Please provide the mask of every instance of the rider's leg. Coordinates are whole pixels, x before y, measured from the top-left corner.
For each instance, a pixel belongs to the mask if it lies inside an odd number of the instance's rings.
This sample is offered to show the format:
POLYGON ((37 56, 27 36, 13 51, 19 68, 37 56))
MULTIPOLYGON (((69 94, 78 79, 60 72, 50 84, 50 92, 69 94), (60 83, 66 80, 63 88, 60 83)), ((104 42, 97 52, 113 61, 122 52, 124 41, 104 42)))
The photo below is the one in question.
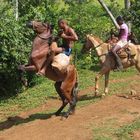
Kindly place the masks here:
POLYGON ((56 42, 52 42, 52 44, 50 46, 50 52, 52 53, 50 57, 48 59, 44 64, 44 65, 41 70, 40 70, 38 74, 41 75, 45 75, 46 69, 46 68, 50 63, 52 60, 52 58, 55 54, 63 52, 63 50, 60 46, 59 48, 56 42))
POLYGON ((58 47, 57 42, 52 42, 51 46, 50 47, 51 51, 55 53, 55 54, 60 53, 62 53, 64 50, 64 48, 60 47, 58 47))
POLYGON ((45 75, 47 68, 47 67, 52 61, 54 56, 55 55, 51 54, 47 57, 47 61, 44 62, 43 66, 42 66, 40 71, 37 73, 40 75, 45 75))
POLYGON ((127 48, 126 47, 126 51, 128 55, 128 60, 131 60, 131 53, 129 49, 127 48))
POLYGON ((116 45, 112 50, 113 53, 116 58, 116 61, 119 69, 122 70, 123 68, 123 64, 122 66, 121 60, 117 53, 118 50, 122 48, 118 45, 116 45))

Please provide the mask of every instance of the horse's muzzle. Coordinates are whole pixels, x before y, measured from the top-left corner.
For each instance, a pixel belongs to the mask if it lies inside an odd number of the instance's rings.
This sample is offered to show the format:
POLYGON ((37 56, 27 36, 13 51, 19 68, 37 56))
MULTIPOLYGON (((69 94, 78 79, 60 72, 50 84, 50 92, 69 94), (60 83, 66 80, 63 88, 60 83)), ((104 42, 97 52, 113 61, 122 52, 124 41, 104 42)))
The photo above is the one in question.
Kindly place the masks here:
POLYGON ((30 22, 26 22, 26 26, 30 28, 33 28, 33 24, 32 21, 28 21, 30 22))

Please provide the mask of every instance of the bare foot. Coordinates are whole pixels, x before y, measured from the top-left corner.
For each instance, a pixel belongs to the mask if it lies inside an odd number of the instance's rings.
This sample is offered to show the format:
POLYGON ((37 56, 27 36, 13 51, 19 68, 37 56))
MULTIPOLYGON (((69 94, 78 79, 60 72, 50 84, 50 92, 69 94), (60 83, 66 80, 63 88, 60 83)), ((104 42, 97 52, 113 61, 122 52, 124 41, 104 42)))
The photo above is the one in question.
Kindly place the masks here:
POLYGON ((40 76, 44 76, 46 75, 42 72, 40 71, 36 73, 36 75, 40 76))

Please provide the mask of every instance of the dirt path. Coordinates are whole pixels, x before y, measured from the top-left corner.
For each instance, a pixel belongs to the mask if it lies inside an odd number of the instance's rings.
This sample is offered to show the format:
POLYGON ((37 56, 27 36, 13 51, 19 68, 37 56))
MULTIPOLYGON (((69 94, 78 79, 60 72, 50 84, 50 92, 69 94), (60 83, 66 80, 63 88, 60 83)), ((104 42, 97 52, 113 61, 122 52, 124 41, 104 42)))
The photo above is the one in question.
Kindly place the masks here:
MULTIPOLYGON (((88 105, 77 110, 75 115, 71 116, 67 119, 61 121, 61 117, 53 117, 55 116, 50 117, 51 114, 39 114, 32 116, 32 119, 20 118, 21 119, 23 123, 19 125, 14 125, 9 128, 2 131, 1 132, 0 136, 0 140, 19 140, 24 137, 24 140, 77 140, 75 139, 84 140, 89 140, 93 139, 94 135, 94 133, 92 130, 92 123, 100 124, 101 123, 108 119, 113 119, 115 118, 119 124, 120 125, 131 122, 137 117, 140 116, 140 102, 139 100, 135 100, 127 99, 115 96, 111 96, 99 101, 96 103, 88 105)), ((136 136, 138 136, 138 132, 136 132, 136 136)))
MULTIPOLYGON (((87 105, 76 110, 76 114, 71 116, 67 119, 61 119, 61 117, 56 117, 52 114, 51 113, 47 114, 47 113, 43 114, 37 112, 40 112, 45 111, 50 108, 58 108, 61 102, 57 99, 54 99, 47 101, 47 103, 42 106, 32 110, 25 112, 21 113, 20 115, 10 119, 0 124, 0 130, 4 130, 0 132, 0 140, 21 140, 22 138, 25 140, 78 140, 76 139, 83 140, 93 140, 95 136, 95 134, 93 127, 94 129, 97 125, 98 127, 103 125, 110 120, 114 120, 115 124, 113 127, 119 127, 125 124, 129 124, 130 123, 137 118, 140 117, 140 100, 136 98, 125 98, 125 96, 120 96, 112 95, 114 96, 109 96, 95 103, 87 105)), ((86 95, 87 92, 92 91, 93 91, 94 87, 89 87, 89 88, 85 90, 80 92, 80 97, 86 95)), ((139 140, 140 138, 140 131, 135 131, 133 136, 135 140, 139 140)), ((137 88, 133 88, 138 91, 138 85, 137 88)), ((137 77, 132 77, 137 79, 139 77, 135 76, 137 77)), ((91 99, 93 97, 89 97, 91 101, 91 99)), ((85 98, 86 101, 89 98, 85 98)), ((116 82, 118 81, 114 81, 112 82, 116 82)))

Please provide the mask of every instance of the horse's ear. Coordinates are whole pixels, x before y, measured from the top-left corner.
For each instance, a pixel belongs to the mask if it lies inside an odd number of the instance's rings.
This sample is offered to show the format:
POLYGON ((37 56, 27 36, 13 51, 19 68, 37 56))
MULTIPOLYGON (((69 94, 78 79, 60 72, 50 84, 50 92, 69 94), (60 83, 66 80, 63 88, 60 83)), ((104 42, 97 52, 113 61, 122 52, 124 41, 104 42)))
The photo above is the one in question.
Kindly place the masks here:
POLYGON ((51 31, 52 30, 53 30, 55 25, 54 24, 50 24, 51 31))
POLYGON ((86 36, 88 39, 89 35, 89 34, 87 34, 86 36))

